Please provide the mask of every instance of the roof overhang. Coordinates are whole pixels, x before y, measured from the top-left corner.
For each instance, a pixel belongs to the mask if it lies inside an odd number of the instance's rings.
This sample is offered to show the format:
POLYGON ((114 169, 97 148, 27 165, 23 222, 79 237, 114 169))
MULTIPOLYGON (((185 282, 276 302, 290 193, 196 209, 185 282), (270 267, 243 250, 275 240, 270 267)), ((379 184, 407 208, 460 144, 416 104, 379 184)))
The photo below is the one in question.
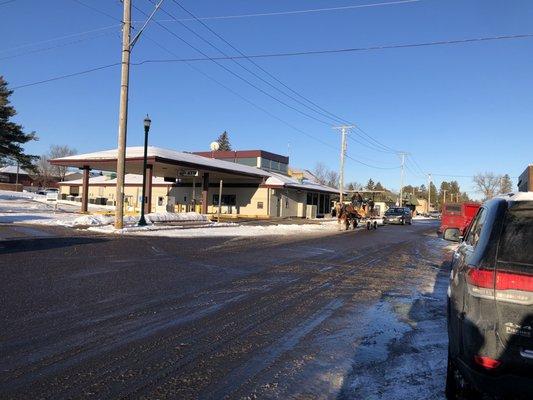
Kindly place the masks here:
MULTIPOLYGON (((264 180, 270 176, 267 172, 255 167, 249 167, 221 160, 215 160, 200 156, 187 153, 176 152, 164 149, 150 148, 150 152, 147 157, 147 163, 152 166, 154 176, 173 178, 180 178, 180 171, 193 170, 198 171, 199 177, 205 173, 212 174, 214 179, 245 179, 264 180), (158 155, 158 151, 165 154, 158 155)), ((55 165, 106 171, 116 172, 117 166, 116 150, 97 153, 91 153, 50 160, 51 165, 55 165)), ((126 155, 125 164, 125 174, 142 174, 144 157, 135 154, 131 156, 126 155)), ((129 148, 130 153, 139 153, 139 148, 129 148)))

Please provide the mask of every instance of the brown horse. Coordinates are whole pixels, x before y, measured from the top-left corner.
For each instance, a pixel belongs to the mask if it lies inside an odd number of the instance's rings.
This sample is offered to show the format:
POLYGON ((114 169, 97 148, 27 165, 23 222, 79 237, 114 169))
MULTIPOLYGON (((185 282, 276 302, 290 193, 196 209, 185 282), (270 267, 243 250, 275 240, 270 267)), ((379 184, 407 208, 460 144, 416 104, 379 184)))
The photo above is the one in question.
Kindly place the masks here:
POLYGON ((357 226, 358 222, 362 217, 359 209, 352 204, 347 204, 337 203, 336 208, 336 212, 338 221, 340 225, 340 229, 349 230, 351 224, 354 230, 357 226))

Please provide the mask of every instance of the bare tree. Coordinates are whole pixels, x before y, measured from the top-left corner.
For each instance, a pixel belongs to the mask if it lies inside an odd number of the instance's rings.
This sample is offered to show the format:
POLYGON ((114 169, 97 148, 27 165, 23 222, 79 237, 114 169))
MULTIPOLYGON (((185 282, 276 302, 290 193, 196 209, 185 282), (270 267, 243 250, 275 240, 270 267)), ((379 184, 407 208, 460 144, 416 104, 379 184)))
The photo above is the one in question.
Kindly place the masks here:
POLYGON ((506 174, 500 177, 499 192, 500 193, 509 193, 513 191, 513 184, 511 179, 509 175, 507 174, 506 174))
POLYGON ((487 200, 495 196, 499 192, 500 184, 500 180, 501 176, 496 175, 491 172, 487 172, 483 173, 479 173, 474 176, 473 181, 477 191, 483 194, 484 198, 483 200, 487 200))
POLYGON ((36 165, 36 171, 35 175, 32 175, 33 180, 39 185, 37 186, 45 187, 49 186, 55 181, 53 173, 51 164, 49 162, 49 158, 47 154, 42 154, 38 159, 36 165))
MULTIPOLYGON (((61 158, 77 154, 76 149, 72 148, 67 145, 51 145, 48 155, 49 159, 61 158)), ((62 181, 65 179, 65 176, 68 171, 68 167, 63 166, 51 165, 51 171, 52 175, 62 181)))
POLYGON ((317 162, 313 171, 313 173, 317 179, 319 183, 332 187, 338 187, 339 181, 339 176, 337 172, 328 168, 325 164, 321 162, 317 162))

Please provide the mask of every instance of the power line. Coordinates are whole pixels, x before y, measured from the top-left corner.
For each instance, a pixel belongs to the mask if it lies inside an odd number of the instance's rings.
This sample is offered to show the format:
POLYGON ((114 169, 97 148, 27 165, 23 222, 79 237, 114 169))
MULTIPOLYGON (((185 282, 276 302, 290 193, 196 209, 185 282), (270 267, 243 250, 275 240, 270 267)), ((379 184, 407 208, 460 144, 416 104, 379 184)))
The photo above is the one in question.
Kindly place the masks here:
MULTIPOLYGON (((183 6, 176 0, 171 0, 177 5, 218 38, 240 54, 256 67, 287 89, 316 108, 311 107, 307 104, 297 99, 293 96, 275 86, 238 62, 236 63, 242 68, 271 87, 299 104, 316 113, 331 120, 335 123, 341 122, 345 124, 354 125, 353 123, 343 118, 336 115, 320 106, 291 88, 261 66, 251 59, 250 59, 240 50, 211 28, 205 23, 201 21, 191 12, 183 6)), ((368 138, 379 146, 383 152, 395 152, 395 150, 382 144, 369 135, 360 128, 355 127, 368 137, 366 138, 359 133, 355 133, 364 140, 368 141, 368 138)), ((228 55, 197 33, 182 23, 180 24, 190 31, 195 35, 225 56, 228 55)), ((291 107, 294 110, 302 114, 318 121, 318 119, 291 107)), ((148 0, 153 4, 154 0, 148 0)), ((322 120, 318 122, 325 123, 322 120)))
POLYGON ((48 39, 31 43, 21 45, 6 49, 0 50, 0 53, 8 52, 28 47, 36 46, 36 45, 48 43, 55 41, 72 38, 74 37, 81 36, 92 33, 100 32, 114 28, 120 27, 121 25, 117 24, 103 27, 81 32, 66 35, 48 39))
POLYGON ((55 45, 47 47, 31 50, 24 52, 2 57, 0 57, 0 60, 4 60, 9 59, 16 58, 28 55, 44 52, 52 50, 59 48, 66 47, 80 43, 85 41, 94 39, 111 34, 112 32, 103 32, 94 36, 90 36, 71 41, 64 43, 59 43, 55 45))
MULTIPOLYGON (((138 65, 153 63, 163 63, 184 62, 184 63, 196 61, 205 61, 209 60, 213 61, 229 59, 229 57, 206 57, 202 58, 185 58, 163 59, 156 60, 150 59, 131 64, 138 65)), ((456 41, 451 41, 433 42, 431 43, 444 44, 468 43, 476 41, 509 39, 526 38, 533 37, 533 34, 523 34, 519 35, 514 35, 471 39, 467 39, 456 41)), ((54 80, 63 79, 59 76, 52 79, 35 82, 19 86, 19 87, 33 86, 40 83, 48 82, 54 80)), ((327 54, 333 52, 344 51, 348 51, 351 49, 342 49, 338 50, 325 50, 320 52, 316 52, 313 54, 327 54)), ((277 53, 280 55, 288 55, 311 54, 308 52, 297 52, 293 53, 277 53)), ((247 55, 247 58, 254 58, 269 57, 268 53, 261 55, 247 55)), ((85 72, 80 70, 80 72, 63 76, 64 78, 83 73, 85 72)), ((374 51, 375 50, 388 48, 385 46, 373 46, 374 51)), ((243 57, 231 57, 234 58, 245 58, 243 57)), ((417 46, 415 43, 412 47, 417 46)), ((400 45, 403 46, 411 46, 409 45, 400 45)), ((422 46, 425 44, 417 44, 422 46)), ((363 48, 359 48, 359 50, 363 50, 363 48)), ((157 23, 159 21, 153 21, 157 23)), ((430 45, 428 42, 426 45, 430 45)))
POLYGON ((80 71, 68 74, 61 75, 54 77, 38 81, 33 82, 12 87, 13 90, 37 85, 46 83, 63 79, 72 77, 86 74, 101 70, 110 68, 116 66, 121 65, 121 62, 117 62, 115 63, 109 64, 80 71))
MULTIPOLYGON (((285 125, 298 132, 318 142, 327 147, 337 150, 337 148, 329 143, 299 128, 274 114, 265 108, 250 100, 233 89, 201 70, 197 68, 191 63, 185 63, 191 68, 227 90, 244 101, 285 125)), ((352 161, 370 168, 381 169, 389 169, 385 167, 375 166, 364 162, 348 155, 345 156, 352 161)), ((168 53, 175 56, 175 53, 148 36, 144 36, 168 53)), ((144 14, 144 12, 135 6, 133 6, 135 9, 144 14)), ((174 36, 174 32, 170 31, 174 36)))
POLYGON ((528 33, 524 34, 504 35, 496 36, 448 40, 390 45, 379 45, 366 47, 335 49, 331 49, 274 53, 251 54, 244 56, 221 56, 207 57, 187 58, 165 59, 152 59, 146 60, 142 63, 161 63, 184 62, 211 61, 216 61, 246 59, 285 57, 292 57, 310 55, 317 55, 341 53, 384 50, 434 46, 458 44, 500 40, 521 39, 529 38, 533 37, 533 33, 528 33))
MULTIPOLYGON (((251 73, 259 79, 266 83, 274 89, 314 112, 332 120, 337 123, 343 119, 326 110, 319 106, 284 83, 279 79, 253 60, 247 58, 247 56, 239 49, 198 18, 183 6, 177 0, 171 0, 176 4, 184 11, 194 18, 198 22, 211 33, 245 58, 252 64, 275 81, 280 84, 294 94, 308 103, 313 105, 315 108, 311 107, 305 103, 295 98, 286 92, 273 85, 269 82, 258 76, 247 68, 244 69, 251 73)), ((223 51, 222 54, 226 55, 223 51)), ((239 65, 244 68, 240 63, 239 65)), ((210 43, 211 46, 214 46, 210 43)))
MULTIPOLYGON (((306 14, 333 11, 341 11, 353 9, 377 7, 406 4, 418 2, 422 0, 401 0, 399 1, 395 1, 376 3, 357 5, 334 7, 312 9, 298 10, 274 12, 243 14, 220 16, 209 16, 194 18, 181 18, 177 20, 183 22, 197 20, 215 20, 234 19, 256 17, 263 17, 289 15, 306 14)), ((173 20, 158 20, 161 22, 176 22, 173 20)))
POLYGON ((98 8, 94 7, 79 0, 71 0, 74 2, 85 7, 103 15, 104 15, 114 20, 122 23, 123 22, 122 19, 118 18, 117 17, 106 12, 98 8))
MULTIPOLYGON (((330 123, 314 116, 291 105, 266 91, 241 75, 227 67, 218 61, 208 55, 200 49, 179 36, 174 32, 162 24, 157 21, 153 21, 162 28, 185 44, 193 49, 232 75, 265 95, 275 101, 309 118, 330 127, 330 123)), ((210 43, 200 35, 186 25, 181 23, 186 29, 190 31, 196 36, 218 50, 223 53, 220 49, 210 43)), ((161 6, 160 10, 174 19, 175 17, 163 8, 161 6)), ((135 8, 144 14, 144 12, 136 7, 135 8)), ((239 65, 246 70, 242 65, 238 64, 239 65)))

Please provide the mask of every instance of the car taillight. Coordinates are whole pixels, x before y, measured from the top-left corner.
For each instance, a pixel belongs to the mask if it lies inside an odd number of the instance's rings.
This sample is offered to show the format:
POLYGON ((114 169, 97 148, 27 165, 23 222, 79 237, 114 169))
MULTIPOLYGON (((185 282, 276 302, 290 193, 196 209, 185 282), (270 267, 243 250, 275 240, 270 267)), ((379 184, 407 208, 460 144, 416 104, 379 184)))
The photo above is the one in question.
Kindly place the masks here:
POLYGON ((491 370, 496 368, 501 365, 501 361, 489 357, 476 355, 475 354, 474 359, 475 363, 486 369, 491 370))
POLYGON ((495 290, 516 290, 533 292, 533 275, 518 274, 514 273, 502 272, 496 272, 496 281, 495 290))
POLYGON ((533 304, 533 275, 505 272, 473 267, 470 267, 466 275, 469 293, 474 296, 477 297, 527 305, 533 304))

